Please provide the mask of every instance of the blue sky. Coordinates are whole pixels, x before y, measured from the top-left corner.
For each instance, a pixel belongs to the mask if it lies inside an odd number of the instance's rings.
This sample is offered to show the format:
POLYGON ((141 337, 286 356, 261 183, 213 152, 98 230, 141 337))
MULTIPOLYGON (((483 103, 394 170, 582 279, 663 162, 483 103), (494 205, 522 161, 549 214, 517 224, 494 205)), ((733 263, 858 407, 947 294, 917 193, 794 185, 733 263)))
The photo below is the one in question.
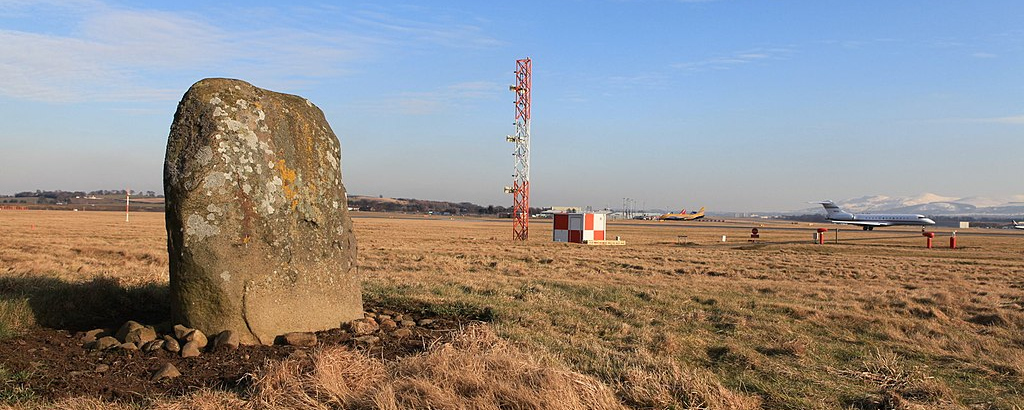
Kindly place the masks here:
POLYGON ((625 196, 651 208, 706 207, 710 210, 784 210, 806 208, 805 201, 879 194, 1007 197, 1023 193, 1024 159, 1024 3, 1017 1, 692 1, 646 0, 499 2, 471 1, 417 2, 178 2, 42 1, 0 0, 0 193, 39 189, 89 190, 123 188, 160 191, 164 147, 177 101, 192 83, 204 77, 236 77, 268 89, 305 96, 322 108, 343 145, 343 177, 350 193, 509 205, 512 199, 500 190, 512 181, 512 147, 503 137, 513 132, 513 60, 528 56, 534 60, 532 182, 532 205, 620 206, 625 196))

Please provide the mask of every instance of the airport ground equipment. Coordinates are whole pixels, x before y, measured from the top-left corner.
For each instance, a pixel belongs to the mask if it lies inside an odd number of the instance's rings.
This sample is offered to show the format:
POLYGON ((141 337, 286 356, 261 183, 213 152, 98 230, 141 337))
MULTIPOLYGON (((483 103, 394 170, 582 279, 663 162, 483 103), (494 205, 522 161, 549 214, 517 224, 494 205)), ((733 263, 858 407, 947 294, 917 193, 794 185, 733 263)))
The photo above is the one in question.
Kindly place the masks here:
POLYGON ((590 240, 584 241, 585 244, 590 245, 601 245, 605 246, 616 245, 624 245, 627 243, 623 240, 619 239, 612 240, 590 240))
POLYGON ((933 239, 935 235, 934 232, 924 232, 921 234, 927 238, 927 243, 926 245, 929 249, 933 248, 933 239))
POLYGON ((506 137, 507 141, 515 144, 513 155, 515 159, 514 177, 513 186, 505 187, 505 191, 512 194, 514 199, 512 216, 513 220, 513 240, 525 241, 528 237, 530 177, 530 132, 531 110, 532 62, 530 58, 516 60, 516 68, 515 72, 516 84, 509 87, 516 95, 515 106, 515 134, 506 137))

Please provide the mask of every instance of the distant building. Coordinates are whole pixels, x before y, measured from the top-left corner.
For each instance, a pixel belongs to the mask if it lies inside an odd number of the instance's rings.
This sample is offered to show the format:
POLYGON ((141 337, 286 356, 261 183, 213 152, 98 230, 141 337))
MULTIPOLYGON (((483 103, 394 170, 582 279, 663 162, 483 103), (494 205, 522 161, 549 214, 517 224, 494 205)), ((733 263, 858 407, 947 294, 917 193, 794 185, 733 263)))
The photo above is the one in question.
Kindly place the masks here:
POLYGON ((575 213, 579 212, 584 208, 576 206, 554 206, 549 209, 542 212, 542 213, 547 214, 560 214, 575 213))

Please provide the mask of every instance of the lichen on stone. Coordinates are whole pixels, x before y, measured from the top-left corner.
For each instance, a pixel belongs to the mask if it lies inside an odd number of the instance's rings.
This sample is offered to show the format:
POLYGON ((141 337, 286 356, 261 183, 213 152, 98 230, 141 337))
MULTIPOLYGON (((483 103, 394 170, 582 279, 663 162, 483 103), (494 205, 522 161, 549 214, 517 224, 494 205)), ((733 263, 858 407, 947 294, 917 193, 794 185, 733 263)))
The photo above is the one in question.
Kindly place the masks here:
POLYGON ((206 189, 219 188, 223 186, 225 182, 226 178, 224 173, 220 172, 210 172, 204 180, 203 188, 206 189))
POLYGON ((208 146, 203 146, 197 151, 196 156, 196 160, 202 167, 208 164, 211 159, 212 161, 213 155, 212 149, 208 146))
POLYGON ((200 241, 204 239, 218 234, 220 229, 217 226, 210 223, 201 216, 197 214, 193 214, 188 217, 185 228, 185 234, 190 237, 194 241, 200 241))

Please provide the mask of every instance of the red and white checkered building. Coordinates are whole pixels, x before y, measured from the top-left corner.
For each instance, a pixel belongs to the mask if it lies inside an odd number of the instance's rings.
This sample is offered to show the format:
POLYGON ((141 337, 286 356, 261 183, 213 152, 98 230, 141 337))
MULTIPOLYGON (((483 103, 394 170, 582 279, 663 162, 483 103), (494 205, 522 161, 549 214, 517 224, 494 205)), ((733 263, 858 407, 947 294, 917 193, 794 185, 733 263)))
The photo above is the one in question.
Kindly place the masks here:
POLYGON ((584 243, 584 241, 593 240, 604 240, 606 228, 606 214, 582 213, 568 213, 566 214, 555 214, 554 218, 553 241, 558 242, 584 243))

